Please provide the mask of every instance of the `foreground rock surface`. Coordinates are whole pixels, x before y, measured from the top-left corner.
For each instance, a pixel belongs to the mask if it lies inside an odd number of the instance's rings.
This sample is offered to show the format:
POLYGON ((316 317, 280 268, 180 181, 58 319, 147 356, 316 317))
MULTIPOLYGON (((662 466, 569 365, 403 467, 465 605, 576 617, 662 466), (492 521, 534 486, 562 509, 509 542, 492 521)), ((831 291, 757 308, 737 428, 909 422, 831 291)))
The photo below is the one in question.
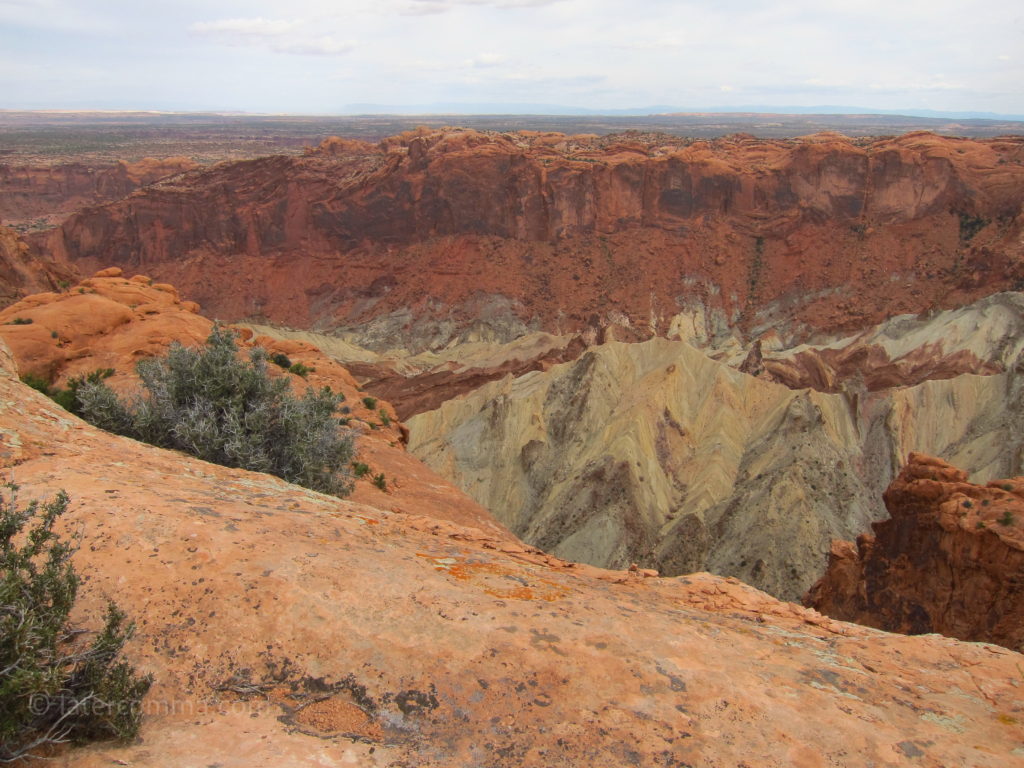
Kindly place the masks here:
POLYGON ((74 500, 65 525, 84 536, 75 563, 86 579, 80 620, 96 624, 104 596, 114 596, 140 626, 127 652, 138 666, 157 675, 138 745, 98 745, 59 755, 56 763, 71 766, 274 766, 303 764, 393 766, 575 766, 582 765, 694 766, 961 765, 1001 767, 1024 763, 1024 684, 1018 672, 1023 657, 1003 648, 933 637, 908 638, 841 623, 729 580, 702 575, 669 580, 575 566, 474 528, 316 494, 264 475, 219 467, 96 431, 19 382, 6 346, 0 341, 0 462, 31 497, 66 488, 74 500))
POLYGON ((856 545, 843 541, 833 542, 828 571, 806 596, 805 603, 830 616, 892 631, 914 634, 936 632, 956 638, 997 643, 1016 650, 1024 649, 1024 478, 994 480, 983 486, 968 483, 968 474, 941 460, 915 453, 884 495, 891 519, 873 524, 873 534, 859 536, 856 545))

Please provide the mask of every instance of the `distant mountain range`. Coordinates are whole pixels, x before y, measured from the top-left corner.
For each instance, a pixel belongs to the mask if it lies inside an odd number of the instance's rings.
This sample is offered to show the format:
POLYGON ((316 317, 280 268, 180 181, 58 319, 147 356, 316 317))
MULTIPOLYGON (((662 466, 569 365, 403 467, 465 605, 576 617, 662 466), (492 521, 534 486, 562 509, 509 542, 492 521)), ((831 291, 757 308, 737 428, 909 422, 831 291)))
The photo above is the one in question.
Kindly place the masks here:
POLYGON ((1016 115, 977 111, 947 111, 924 109, 879 109, 857 106, 830 105, 798 106, 757 105, 715 106, 700 108, 689 108, 667 105, 654 105, 643 107, 620 109, 598 109, 561 105, 526 103, 467 103, 440 102, 420 105, 389 105, 365 103, 350 104, 343 107, 340 115, 529 115, 592 116, 641 116, 675 114, 727 114, 744 113, 767 114, 800 114, 883 115, 958 120, 967 119, 1024 121, 1024 113, 1016 115))

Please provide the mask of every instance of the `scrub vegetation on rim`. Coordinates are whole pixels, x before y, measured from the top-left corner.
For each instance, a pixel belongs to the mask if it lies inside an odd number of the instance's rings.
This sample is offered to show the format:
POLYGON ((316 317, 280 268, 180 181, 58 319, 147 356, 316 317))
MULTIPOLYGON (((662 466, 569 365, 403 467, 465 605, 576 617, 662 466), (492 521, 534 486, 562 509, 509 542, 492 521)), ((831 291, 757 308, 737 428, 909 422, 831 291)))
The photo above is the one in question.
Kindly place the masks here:
POLYGON ((354 451, 354 434, 341 426, 334 414, 344 397, 325 387, 317 391, 310 387, 300 399, 292 395, 287 378, 271 378, 267 371, 267 352, 261 348, 250 350, 248 363, 239 359, 234 332, 215 324, 204 348, 187 348, 175 342, 165 357, 140 361, 136 369, 149 396, 138 394, 125 403, 101 381, 87 382, 78 388, 77 396, 83 418, 104 429, 166 448, 181 450, 213 463, 273 474, 317 491, 343 496, 352 490, 349 467, 354 451))

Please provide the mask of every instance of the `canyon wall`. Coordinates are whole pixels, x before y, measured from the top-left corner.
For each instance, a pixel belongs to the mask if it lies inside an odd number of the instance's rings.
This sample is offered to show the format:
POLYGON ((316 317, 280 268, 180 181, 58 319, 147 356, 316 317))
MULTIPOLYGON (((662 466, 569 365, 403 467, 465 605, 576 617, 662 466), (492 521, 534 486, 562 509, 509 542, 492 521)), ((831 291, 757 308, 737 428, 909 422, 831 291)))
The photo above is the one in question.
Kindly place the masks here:
POLYGON ((91 163, 75 162, 21 165, 0 162, 0 222, 25 229, 56 225, 69 215, 85 207, 118 200, 151 183, 199 167, 197 163, 185 157, 147 158, 135 162, 91 163))
POLYGON ((771 326, 791 342, 820 331, 862 328, 896 313, 951 307, 1022 283, 1024 139, 961 140, 920 133, 886 139, 854 141, 832 134, 776 141, 737 136, 706 142, 659 136, 576 137, 554 134, 422 130, 374 144, 336 140, 303 157, 275 157, 225 164, 173 178, 114 203, 84 211, 35 241, 38 249, 88 270, 114 265, 142 270, 178 285, 221 319, 262 319, 296 327, 342 331, 372 349, 439 347, 468 333, 506 341, 533 329, 562 334, 614 323, 638 338, 669 334, 679 317, 700 318, 702 335, 759 334, 771 326))

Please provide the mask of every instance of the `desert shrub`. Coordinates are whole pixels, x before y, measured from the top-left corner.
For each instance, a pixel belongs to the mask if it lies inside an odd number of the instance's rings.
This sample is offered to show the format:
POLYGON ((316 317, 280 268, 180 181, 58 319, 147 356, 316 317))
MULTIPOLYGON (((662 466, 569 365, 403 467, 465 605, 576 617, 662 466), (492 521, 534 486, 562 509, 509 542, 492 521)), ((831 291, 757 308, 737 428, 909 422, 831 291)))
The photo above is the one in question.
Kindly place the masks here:
POLYGON ((25 325, 32 324, 33 320, 30 318, 20 317, 16 317, 7 324, 12 325, 25 325))
POLYGON ((376 408, 377 404, 377 399, 373 397, 367 396, 362 398, 362 402, 367 409, 372 411, 376 408))
POLYGON ((165 357, 141 361, 136 366, 146 392, 124 402, 103 383, 87 383, 77 390, 83 417, 99 427, 165 448, 181 450, 214 463, 273 474, 300 485, 331 494, 344 495, 352 489, 347 468, 353 453, 353 433, 340 429, 334 414, 340 399, 328 388, 307 390, 302 397, 293 397, 287 380, 268 376, 265 349, 251 349, 248 361, 240 360, 233 332, 216 325, 203 348, 188 348, 174 343, 165 357))
POLYGON ((98 368, 83 376, 73 377, 68 380, 67 389, 53 389, 50 394, 53 400, 66 409, 77 415, 82 415, 82 407, 78 397, 80 388, 87 384, 97 384, 114 375, 114 368, 98 368))
POLYGON ((384 473, 379 473, 373 476, 372 482, 376 487, 385 492, 387 488, 387 482, 384 473))
POLYGON ((1013 524, 1015 520, 1014 514, 1009 510, 1005 510, 1003 514, 999 520, 999 524, 1005 527, 1013 524))
POLYGON ((382 425, 386 427, 391 425, 391 419, 389 415, 385 408, 380 408, 378 412, 381 419, 382 425))
POLYGON ((67 410, 78 415, 82 415, 81 407, 78 397, 78 391, 83 384, 98 384, 115 373, 113 368, 98 368, 83 376, 69 378, 67 389, 55 388, 47 380, 30 373, 26 374, 21 377, 22 382, 48 396, 67 410))
POLYGON ((371 468, 366 463, 360 462, 352 462, 352 466, 353 472, 356 478, 362 478, 369 474, 371 468))
POLYGON ((270 361, 283 369, 288 370, 292 365, 292 363, 288 356, 281 352, 277 352, 270 356, 270 361))
POLYGON ((83 631, 69 626, 68 619, 80 581, 70 561, 75 547, 55 533, 52 526, 67 509, 68 497, 63 491, 47 503, 32 502, 22 509, 17 504, 17 485, 7 483, 0 495, 0 762, 12 762, 50 744, 114 738, 128 741, 136 735, 141 721, 141 700, 151 685, 151 677, 137 675, 132 666, 118 657, 135 627, 113 603, 108 605, 104 627, 90 643, 82 643, 83 631))
POLYGON ((288 370, 292 373, 301 377, 306 378, 312 369, 300 362, 298 362, 291 365, 288 370))
POLYGON ((52 396, 50 384, 47 380, 32 373, 25 373, 20 377, 22 382, 28 386, 48 396, 52 396))

